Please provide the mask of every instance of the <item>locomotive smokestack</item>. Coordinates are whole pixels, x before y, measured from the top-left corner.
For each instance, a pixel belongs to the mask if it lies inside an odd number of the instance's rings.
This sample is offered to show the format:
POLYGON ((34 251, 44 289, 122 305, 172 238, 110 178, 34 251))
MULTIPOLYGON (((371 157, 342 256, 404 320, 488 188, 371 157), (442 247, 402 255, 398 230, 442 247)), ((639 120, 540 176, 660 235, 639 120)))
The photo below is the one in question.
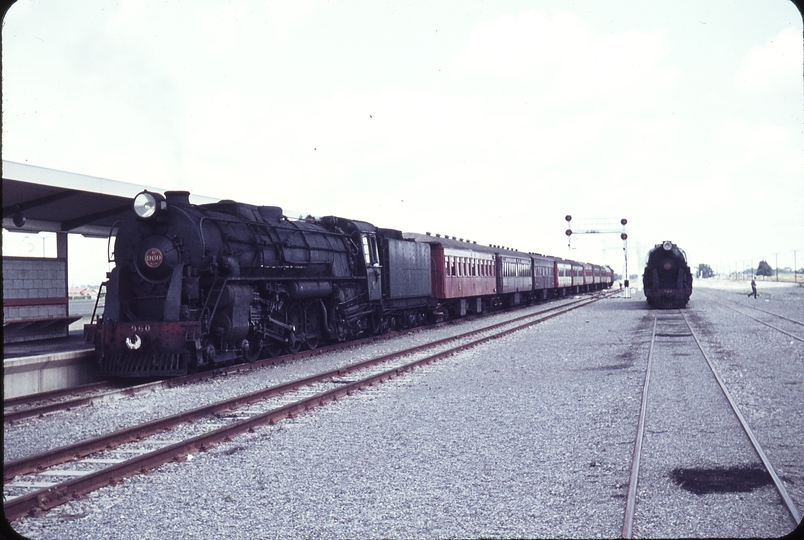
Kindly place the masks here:
POLYGON ((190 191, 165 191, 165 197, 168 204, 169 205, 180 207, 188 207, 191 205, 189 199, 190 191))

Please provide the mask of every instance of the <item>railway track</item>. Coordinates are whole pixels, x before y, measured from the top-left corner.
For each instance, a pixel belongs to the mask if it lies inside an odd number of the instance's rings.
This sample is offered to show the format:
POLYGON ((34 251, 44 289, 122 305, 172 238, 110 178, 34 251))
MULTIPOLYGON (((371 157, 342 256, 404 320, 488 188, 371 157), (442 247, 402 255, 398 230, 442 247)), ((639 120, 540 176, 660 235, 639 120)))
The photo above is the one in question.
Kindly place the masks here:
POLYGON ((761 324, 778 331, 800 342, 804 343, 804 322, 763 309, 743 303, 728 300, 728 304, 720 300, 716 299, 710 295, 710 299, 716 303, 753 320, 761 324), (748 310, 757 311, 770 316, 773 323, 753 316, 745 312, 748 310), (739 305, 742 309, 738 309, 729 304, 739 305), (787 325, 788 330, 781 328, 781 324, 787 325))
MULTIPOLYGON (((649 423, 664 421, 664 431, 669 431, 666 426, 671 426, 684 433, 683 437, 691 438, 692 426, 682 424, 694 415, 706 419, 715 412, 703 409, 691 412, 681 420, 668 420, 660 417, 668 415, 662 407, 667 403, 660 390, 668 381, 656 378, 657 362, 667 364, 671 363, 674 356, 690 357, 679 364, 693 364, 696 358, 704 366, 692 367, 686 372, 683 365, 679 373, 687 377, 678 384, 690 393, 693 385, 705 384, 704 373, 711 375, 709 383, 713 385, 712 377, 727 402, 730 410, 739 423, 739 428, 733 425, 732 415, 725 414, 726 420, 731 419, 732 429, 739 429, 748 440, 762 466, 736 468, 737 473, 747 477, 749 472, 761 478, 768 475, 795 525, 801 523, 801 514, 788 493, 784 483, 777 474, 765 451, 751 429, 688 320, 681 309, 654 316, 635 444, 634 449, 622 531, 622 538, 633 538, 634 528, 639 515, 639 482, 641 470, 645 469, 646 454, 644 446, 649 423), (661 404, 651 407, 651 400, 661 404), (649 415, 650 408, 654 416, 649 415), (657 416, 661 418, 652 421, 657 416)), ((680 487, 686 482, 691 490, 699 479, 687 471, 676 469, 673 476, 680 487)), ((685 450, 694 453, 695 444, 685 443, 685 450)), ((710 448, 706 457, 713 458, 718 449, 710 448)), ((714 475, 726 476, 724 471, 717 470, 714 475)), ((707 486, 700 486, 701 492, 706 492, 707 486)), ((715 486, 712 491, 717 493, 720 486, 715 486)), ((655 426, 657 432, 663 431, 655 426)))
MULTIPOLYGON (((434 325, 422 326, 346 342, 339 343, 274 358, 263 358, 251 363, 238 364, 172 378, 130 385, 108 381, 102 381, 78 387, 16 398, 4 401, 3 423, 10 424, 23 419, 61 411, 69 410, 89 405, 99 400, 116 396, 132 396, 162 388, 170 388, 190 384, 217 377, 303 359, 316 355, 342 350, 363 344, 396 337, 413 331, 418 332, 454 323, 458 321, 445 321, 434 325)), ((579 299, 549 307, 538 313, 546 313, 584 300, 579 299)), ((612 290, 592 293, 596 295, 611 295, 617 292, 612 290)), ((499 314, 499 312, 491 312, 487 315, 499 314)), ((469 317, 459 320, 473 320, 469 317)))
POLYGON ((113 484, 128 476, 148 471, 168 462, 207 448, 261 425, 271 424, 338 399, 344 396, 395 377, 415 368, 585 306, 604 298, 606 294, 595 295, 451 337, 374 358, 187 411, 84 441, 4 464, 4 509, 7 519, 12 520, 32 512, 48 509, 104 486, 113 484), (435 348, 439 349, 429 354, 423 353, 435 348))

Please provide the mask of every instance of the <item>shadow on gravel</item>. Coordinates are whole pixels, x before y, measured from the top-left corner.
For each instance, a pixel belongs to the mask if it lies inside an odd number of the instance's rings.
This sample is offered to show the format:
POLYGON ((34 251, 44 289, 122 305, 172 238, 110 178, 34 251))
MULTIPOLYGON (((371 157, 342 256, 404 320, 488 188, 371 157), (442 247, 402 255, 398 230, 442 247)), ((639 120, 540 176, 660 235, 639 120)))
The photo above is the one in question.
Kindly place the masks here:
POLYGON ((615 310, 638 311, 647 311, 651 309, 645 300, 641 300, 631 299, 630 300, 613 298, 606 302, 605 305, 607 309, 615 310))
POLYGON ((712 493, 726 493, 747 492, 772 484, 772 478, 765 468, 757 463, 753 465, 725 468, 699 469, 674 469, 670 474, 671 479, 680 487, 697 495, 712 493))
POLYGON ((627 369, 633 367, 633 362, 629 363, 613 364, 608 365, 589 368, 582 369, 584 371, 603 371, 616 370, 627 369))

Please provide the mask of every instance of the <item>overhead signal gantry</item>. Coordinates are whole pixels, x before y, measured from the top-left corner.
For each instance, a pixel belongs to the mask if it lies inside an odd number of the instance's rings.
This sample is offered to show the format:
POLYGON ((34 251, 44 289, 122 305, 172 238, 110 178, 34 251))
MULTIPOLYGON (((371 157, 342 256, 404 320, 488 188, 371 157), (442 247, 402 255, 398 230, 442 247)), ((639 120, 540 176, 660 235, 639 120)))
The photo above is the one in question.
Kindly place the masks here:
POLYGON ((617 228, 617 218, 589 218, 582 220, 580 230, 573 231, 570 225, 572 219, 572 215, 566 215, 565 218, 568 227, 565 232, 568 240, 568 249, 571 249, 571 236, 574 234, 619 234, 623 241, 624 263, 623 283, 625 288, 625 297, 630 299, 627 259, 627 240, 628 236, 625 228, 627 224, 627 219, 623 218, 618 221, 622 229, 617 228))

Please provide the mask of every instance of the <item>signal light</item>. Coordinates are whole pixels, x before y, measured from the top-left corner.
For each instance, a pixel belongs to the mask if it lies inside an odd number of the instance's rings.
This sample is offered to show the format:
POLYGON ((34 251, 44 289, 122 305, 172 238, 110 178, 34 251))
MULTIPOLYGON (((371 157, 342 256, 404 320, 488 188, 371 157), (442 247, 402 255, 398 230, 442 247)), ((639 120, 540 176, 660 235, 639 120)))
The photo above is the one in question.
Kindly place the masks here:
POLYGON ((565 232, 565 234, 569 237, 572 233, 571 229, 567 229, 565 232))
POLYGON ((624 227, 627 223, 627 219, 624 218, 620 220, 620 222, 624 227))
POLYGON ((569 222, 570 222, 572 218, 571 215, 566 215, 565 218, 566 221, 569 222))
POLYGON ((622 240, 626 240, 628 236, 626 233, 623 233, 620 235, 622 240))

